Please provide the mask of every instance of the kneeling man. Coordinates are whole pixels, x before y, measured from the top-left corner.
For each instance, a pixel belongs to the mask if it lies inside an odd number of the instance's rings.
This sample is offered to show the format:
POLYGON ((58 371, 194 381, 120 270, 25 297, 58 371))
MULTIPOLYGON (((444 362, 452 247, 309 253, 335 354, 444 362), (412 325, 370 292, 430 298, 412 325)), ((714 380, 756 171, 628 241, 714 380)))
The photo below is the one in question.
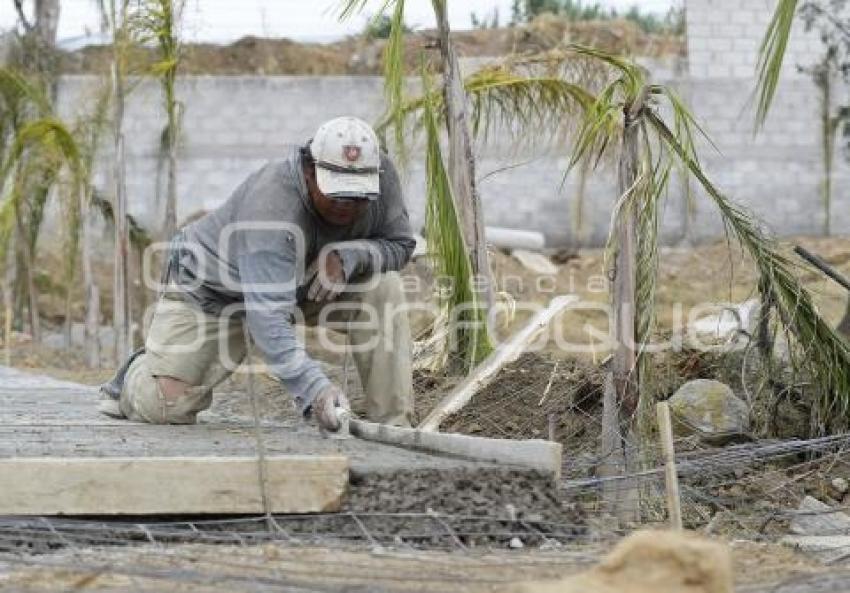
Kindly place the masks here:
POLYGON ((402 283, 398 273, 409 260, 415 246, 397 172, 388 157, 381 152, 374 130, 360 119, 345 117, 326 122, 306 145, 289 149, 285 159, 271 162, 250 176, 221 207, 182 229, 172 242, 163 278, 163 291, 155 309, 144 347, 135 353, 102 389, 101 412, 130 420, 161 424, 192 424, 198 413, 212 405, 212 389, 231 374, 249 351, 251 341, 263 355, 270 370, 294 397, 298 410, 306 416, 314 414, 321 427, 333 431, 339 428, 335 407, 349 407, 345 394, 329 381, 319 364, 308 356, 294 334, 294 323, 325 324, 346 332, 366 396, 366 414, 372 421, 409 427, 413 413, 409 328, 402 283))

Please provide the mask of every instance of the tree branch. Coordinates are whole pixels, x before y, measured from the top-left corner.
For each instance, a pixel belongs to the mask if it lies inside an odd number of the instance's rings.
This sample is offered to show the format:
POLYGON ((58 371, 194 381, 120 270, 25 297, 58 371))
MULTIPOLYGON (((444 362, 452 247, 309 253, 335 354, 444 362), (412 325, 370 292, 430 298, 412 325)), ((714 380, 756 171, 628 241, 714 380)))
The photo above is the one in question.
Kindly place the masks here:
POLYGON ((23 0, 13 0, 18 17, 22 25, 27 33, 32 32, 34 28, 33 24, 28 21, 24 12, 23 7, 23 0))

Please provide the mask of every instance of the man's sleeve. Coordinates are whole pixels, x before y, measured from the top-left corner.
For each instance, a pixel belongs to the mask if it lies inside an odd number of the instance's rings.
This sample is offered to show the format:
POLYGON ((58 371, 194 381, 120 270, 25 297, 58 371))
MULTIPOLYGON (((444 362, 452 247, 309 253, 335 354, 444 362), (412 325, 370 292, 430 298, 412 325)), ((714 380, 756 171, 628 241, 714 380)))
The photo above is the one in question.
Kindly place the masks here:
POLYGON ((246 202, 238 216, 241 227, 235 233, 237 252, 236 263, 246 311, 246 320, 250 334, 264 358, 270 370, 294 396, 300 412, 307 412, 319 392, 331 383, 317 362, 311 359, 297 339, 293 325, 293 318, 296 308, 296 296, 299 240, 296 236, 297 229, 290 230, 265 224, 277 218, 274 212, 266 209, 276 203, 272 198, 279 194, 279 184, 272 168, 267 168, 261 172, 248 191, 252 191, 252 200, 246 202))
POLYGON ((335 249, 341 257, 347 281, 357 276, 378 272, 399 271, 409 262, 415 248, 416 243, 410 226, 409 217, 402 195, 402 188, 398 174, 391 160, 385 157, 382 162, 381 187, 381 194, 379 198, 383 203, 383 216, 379 227, 372 237, 365 240, 340 243, 335 249))
POLYGON ((271 371, 295 398, 299 411, 303 414, 309 409, 317 395, 330 383, 318 363, 310 358, 296 337, 293 325, 293 315, 295 308, 295 296, 294 281, 296 268, 294 261, 287 260, 282 253, 269 251, 259 251, 241 256, 238 263, 242 282, 247 288, 244 292, 247 322, 250 333, 271 371), (292 279, 293 288, 277 289, 256 288, 262 285, 270 286, 285 279, 292 279))

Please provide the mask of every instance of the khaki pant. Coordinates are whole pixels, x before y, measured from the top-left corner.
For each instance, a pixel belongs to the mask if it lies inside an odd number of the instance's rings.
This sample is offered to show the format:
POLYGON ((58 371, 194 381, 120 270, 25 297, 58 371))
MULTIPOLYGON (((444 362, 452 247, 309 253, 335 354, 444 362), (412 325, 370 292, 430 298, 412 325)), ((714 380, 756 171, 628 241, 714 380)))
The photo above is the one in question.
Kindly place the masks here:
MULTIPOLYGON (((120 400, 121 411, 129 420, 160 424, 193 424, 198 413, 210 407, 213 388, 232 374, 245 357, 246 347, 243 316, 211 316, 177 298, 162 297, 157 304, 147 336, 145 353, 135 359, 128 370, 120 400), (162 395, 155 377, 161 376, 178 379, 192 386, 183 397, 170 402, 162 395)), ((311 302, 303 308, 303 322, 309 325, 326 325, 346 333, 365 393, 367 417, 372 421, 399 426, 411 426, 413 411, 410 329, 401 279, 397 273, 392 272, 375 276, 370 283, 371 288, 355 293, 344 293, 334 303, 341 304, 333 312, 311 302)))

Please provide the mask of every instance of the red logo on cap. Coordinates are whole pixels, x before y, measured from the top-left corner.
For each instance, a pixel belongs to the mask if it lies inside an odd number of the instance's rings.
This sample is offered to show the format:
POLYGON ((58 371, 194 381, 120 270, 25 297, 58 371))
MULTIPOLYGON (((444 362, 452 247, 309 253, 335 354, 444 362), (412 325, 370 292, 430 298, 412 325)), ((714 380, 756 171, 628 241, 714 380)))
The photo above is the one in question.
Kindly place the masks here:
POLYGON ((362 150, 360 146, 352 145, 347 145, 343 147, 343 155, 346 160, 350 162, 357 162, 360 158, 362 150))

